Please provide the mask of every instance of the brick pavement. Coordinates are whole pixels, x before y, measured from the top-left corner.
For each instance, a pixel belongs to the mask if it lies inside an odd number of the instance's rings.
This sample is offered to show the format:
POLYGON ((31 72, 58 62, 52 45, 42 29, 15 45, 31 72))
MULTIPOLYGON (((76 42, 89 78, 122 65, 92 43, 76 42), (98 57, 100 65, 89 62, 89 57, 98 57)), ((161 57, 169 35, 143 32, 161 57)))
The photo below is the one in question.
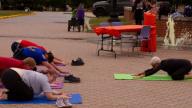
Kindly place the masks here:
MULTIPOLYGON (((11 56, 10 44, 13 40, 25 38, 38 43, 45 46, 53 51, 57 55, 67 61, 71 61, 73 59, 77 57, 82 57, 85 62, 85 66, 75 67, 69 66, 73 74, 81 77, 82 81, 80 84, 65 84, 64 91, 71 93, 79 92, 83 97, 83 105, 75 105, 74 108, 189 108, 192 104, 192 99, 191 95, 192 87, 192 81, 128 81, 124 80, 120 81, 113 79, 113 73, 119 72, 124 73, 135 73, 140 72, 149 67, 149 63, 150 57, 146 56, 142 57, 123 55, 118 54, 117 59, 114 59, 113 55, 109 53, 101 53, 101 57, 96 55, 96 44, 86 41, 89 39, 95 38, 97 36, 93 33, 67 32, 65 20, 66 21, 69 16, 66 16, 61 13, 46 13, 38 13, 34 16, 16 17, 18 18, 4 20, 0 20, 0 56, 11 56), (77 40, 72 40, 75 38, 77 40)), ((186 58, 192 61, 192 52, 183 50, 183 51, 174 50, 158 49, 157 53, 153 54, 159 56, 162 58, 186 58)), ((55 108, 55 105, 0 105, 0 108, 46 108, 55 108)))

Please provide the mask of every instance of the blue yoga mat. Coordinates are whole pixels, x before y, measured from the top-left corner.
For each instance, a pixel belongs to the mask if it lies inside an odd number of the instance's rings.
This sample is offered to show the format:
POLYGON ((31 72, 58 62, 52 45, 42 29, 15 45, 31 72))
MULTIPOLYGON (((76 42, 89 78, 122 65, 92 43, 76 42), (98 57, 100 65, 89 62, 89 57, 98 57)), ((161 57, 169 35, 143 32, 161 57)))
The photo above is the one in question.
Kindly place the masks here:
MULTIPOLYGON (((46 100, 48 99, 44 96, 40 96, 42 97, 37 97, 30 101, 14 101, 2 100, 1 99, 0 104, 55 104, 56 101, 50 100, 46 100)), ((72 99, 71 97, 69 100, 72 104, 82 104, 82 98, 80 94, 71 94, 72 99)))

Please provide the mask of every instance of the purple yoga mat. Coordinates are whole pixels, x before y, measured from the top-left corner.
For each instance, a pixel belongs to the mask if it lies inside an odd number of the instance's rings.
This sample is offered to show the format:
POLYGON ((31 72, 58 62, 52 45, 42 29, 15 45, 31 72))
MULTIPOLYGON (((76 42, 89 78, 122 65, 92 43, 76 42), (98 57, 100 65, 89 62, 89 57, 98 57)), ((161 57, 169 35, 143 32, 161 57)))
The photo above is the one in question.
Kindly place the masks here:
POLYGON ((62 89, 64 86, 65 85, 61 82, 57 82, 50 84, 50 85, 52 89, 62 89))
POLYGON ((56 66, 67 66, 64 64, 56 64, 56 66))

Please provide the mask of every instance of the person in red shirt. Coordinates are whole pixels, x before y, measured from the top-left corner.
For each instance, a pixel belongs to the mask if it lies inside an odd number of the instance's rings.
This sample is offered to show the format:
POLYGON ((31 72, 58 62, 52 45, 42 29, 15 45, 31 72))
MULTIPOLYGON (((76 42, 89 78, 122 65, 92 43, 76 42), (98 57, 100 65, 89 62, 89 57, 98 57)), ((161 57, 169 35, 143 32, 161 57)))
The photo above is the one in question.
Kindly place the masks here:
POLYGON ((24 69, 31 70, 36 70, 36 64, 34 59, 29 57, 23 60, 18 60, 13 58, 5 57, 0 57, 0 76, 2 72, 3 71, 12 67, 24 69))
POLYGON ((24 48, 22 47, 26 48, 25 47, 33 46, 41 49, 45 51, 47 51, 45 47, 44 49, 44 47, 37 44, 33 42, 31 42, 27 40, 17 40, 13 42, 11 48, 13 52, 17 49, 16 47, 20 48, 18 47, 20 47, 24 48))
MULTIPOLYGON (((31 42, 27 40, 16 40, 18 41, 14 41, 11 46, 11 49, 13 53, 18 52, 16 51, 22 48, 31 47, 41 48, 40 49, 42 50, 49 53, 50 54, 52 54, 51 57, 52 55, 53 57, 53 53, 52 52, 48 52, 46 48, 33 42, 31 42)), ((53 62, 56 64, 61 64, 65 65, 69 63, 64 63, 63 60, 60 59, 54 56, 54 58, 53 62)))

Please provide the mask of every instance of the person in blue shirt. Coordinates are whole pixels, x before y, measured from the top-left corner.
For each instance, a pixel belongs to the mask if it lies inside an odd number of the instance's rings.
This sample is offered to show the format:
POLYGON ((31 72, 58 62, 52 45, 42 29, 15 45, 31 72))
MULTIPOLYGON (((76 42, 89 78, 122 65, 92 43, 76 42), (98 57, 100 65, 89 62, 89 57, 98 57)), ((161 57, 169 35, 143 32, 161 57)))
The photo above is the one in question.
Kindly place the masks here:
POLYGON ((23 53, 22 51, 23 56, 27 57, 26 56, 33 58, 34 58, 35 62, 36 60, 37 65, 42 64, 43 64, 43 63, 48 61, 48 58, 45 56, 47 55, 45 51, 44 51, 39 48, 32 47, 28 48, 23 48, 23 53))
POLYGON ((57 76, 63 73, 64 73, 65 80, 70 80, 67 82, 80 82, 80 78, 76 77, 75 77, 71 74, 68 72, 64 72, 56 66, 53 62, 54 57, 52 53, 48 52, 45 51, 39 48, 35 47, 28 47, 24 48, 21 48, 20 51, 18 51, 15 55, 14 53, 14 58, 21 59, 23 59, 29 57, 33 58, 36 62, 37 65, 42 65, 48 68, 48 71, 45 71, 49 73, 49 75, 50 79, 55 80, 57 76))

